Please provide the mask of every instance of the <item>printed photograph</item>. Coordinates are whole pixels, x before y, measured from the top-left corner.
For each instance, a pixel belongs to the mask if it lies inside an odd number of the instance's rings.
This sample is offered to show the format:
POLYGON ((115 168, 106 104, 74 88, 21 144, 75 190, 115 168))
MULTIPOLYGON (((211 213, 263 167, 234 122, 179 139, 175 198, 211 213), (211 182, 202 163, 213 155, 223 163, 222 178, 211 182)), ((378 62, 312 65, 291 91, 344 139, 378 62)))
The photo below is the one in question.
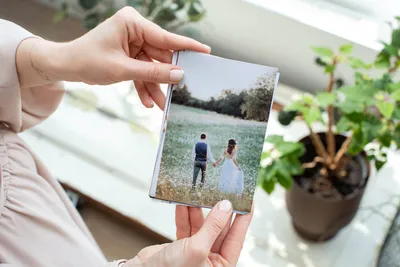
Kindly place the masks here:
POLYGON ((165 130, 165 136, 160 161, 155 197, 164 200, 206 207, 211 207, 223 199, 227 199, 232 202, 234 210, 244 212, 250 211, 257 180, 260 162, 272 100, 277 78, 277 69, 269 67, 235 61, 193 52, 179 52, 177 64, 185 70, 185 76, 180 85, 174 87, 165 130))

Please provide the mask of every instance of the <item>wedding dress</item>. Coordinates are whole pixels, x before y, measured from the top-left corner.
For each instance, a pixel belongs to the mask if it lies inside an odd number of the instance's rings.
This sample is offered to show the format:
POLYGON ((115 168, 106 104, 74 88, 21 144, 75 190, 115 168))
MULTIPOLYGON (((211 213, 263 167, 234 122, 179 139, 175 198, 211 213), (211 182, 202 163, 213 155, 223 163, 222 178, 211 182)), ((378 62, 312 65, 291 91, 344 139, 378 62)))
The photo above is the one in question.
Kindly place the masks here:
POLYGON ((235 164, 232 158, 237 156, 234 153, 233 157, 229 157, 227 153, 225 153, 224 158, 224 162, 222 166, 220 175, 219 188, 221 192, 229 194, 234 194, 241 195, 243 192, 243 171, 238 168, 235 164))

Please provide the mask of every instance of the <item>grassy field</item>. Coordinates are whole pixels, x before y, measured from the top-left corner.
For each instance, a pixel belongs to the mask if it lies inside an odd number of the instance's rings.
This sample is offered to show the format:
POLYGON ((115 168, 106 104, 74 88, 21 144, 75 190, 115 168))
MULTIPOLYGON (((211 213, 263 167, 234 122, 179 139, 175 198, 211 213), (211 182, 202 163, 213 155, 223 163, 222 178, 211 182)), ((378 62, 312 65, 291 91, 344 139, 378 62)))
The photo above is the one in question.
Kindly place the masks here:
MULTIPOLYGON (((231 200, 235 210, 249 211, 251 204, 258 174, 259 164, 266 128, 266 123, 248 121, 203 110, 172 104, 168 121, 156 196, 161 199, 209 206, 213 206, 219 201, 225 199, 231 200), (201 132, 207 132, 207 142, 211 148, 213 157, 217 159, 225 149, 230 138, 235 138, 238 143, 238 151, 237 160, 244 173, 244 191, 241 200, 233 195, 224 194, 219 191, 219 174, 223 161, 215 168, 209 163, 205 184, 202 189, 198 188, 195 193, 190 193, 193 173, 193 163, 191 156, 193 146, 199 139, 201 132)), ((201 173, 199 173, 197 185, 200 181, 201 173)))

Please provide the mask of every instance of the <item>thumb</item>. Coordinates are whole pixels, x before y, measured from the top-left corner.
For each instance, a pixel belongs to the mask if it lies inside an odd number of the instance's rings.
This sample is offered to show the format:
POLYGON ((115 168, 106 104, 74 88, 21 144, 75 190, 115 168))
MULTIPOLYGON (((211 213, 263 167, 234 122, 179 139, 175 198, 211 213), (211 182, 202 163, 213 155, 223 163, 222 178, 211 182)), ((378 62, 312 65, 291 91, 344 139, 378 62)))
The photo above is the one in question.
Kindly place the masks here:
POLYGON ((232 212, 232 206, 231 202, 227 200, 223 200, 216 205, 209 214, 200 230, 192 237, 193 243, 205 250, 210 251, 210 250, 214 243, 225 227, 230 221, 231 216, 232 212))
POLYGON ((179 83, 183 78, 184 72, 177 66, 170 64, 151 62, 129 58, 124 59, 124 65, 125 71, 121 72, 124 77, 121 77, 122 80, 134 80, 150 82, 157 83, 165 83, 172 84, 179 83))

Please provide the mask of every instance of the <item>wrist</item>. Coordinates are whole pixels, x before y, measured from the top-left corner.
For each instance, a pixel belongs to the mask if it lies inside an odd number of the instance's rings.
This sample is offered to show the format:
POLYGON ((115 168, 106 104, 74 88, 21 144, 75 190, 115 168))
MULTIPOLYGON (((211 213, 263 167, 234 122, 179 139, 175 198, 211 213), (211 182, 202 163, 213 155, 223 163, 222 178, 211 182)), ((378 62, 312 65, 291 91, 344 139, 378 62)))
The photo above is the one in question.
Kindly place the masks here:
POLYGON ((66 55, 67 54, 64 48, 67 44, 51 42, 37 37, 35 38, 29 38, 22 41, 17 50, 16 60, 17 70, 21 88, 37 86, 56 82, 64 80, 69 73, 67 68, 68 64, 68 59, 66 55))

